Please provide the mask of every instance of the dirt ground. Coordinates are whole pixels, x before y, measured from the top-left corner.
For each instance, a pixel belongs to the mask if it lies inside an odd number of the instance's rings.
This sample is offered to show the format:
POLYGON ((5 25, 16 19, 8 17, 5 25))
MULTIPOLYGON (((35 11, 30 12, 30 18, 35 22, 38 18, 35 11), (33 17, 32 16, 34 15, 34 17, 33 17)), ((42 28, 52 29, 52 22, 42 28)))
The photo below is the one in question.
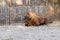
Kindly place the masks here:
POLYGON ((32 27, 34 26, 30 27, 25 27, 24 25, 20 24, 8 25, 0 26, 0 40, 60 40, 60 21, 56 21, 47 25, 37 26, 39 27, 32 27))

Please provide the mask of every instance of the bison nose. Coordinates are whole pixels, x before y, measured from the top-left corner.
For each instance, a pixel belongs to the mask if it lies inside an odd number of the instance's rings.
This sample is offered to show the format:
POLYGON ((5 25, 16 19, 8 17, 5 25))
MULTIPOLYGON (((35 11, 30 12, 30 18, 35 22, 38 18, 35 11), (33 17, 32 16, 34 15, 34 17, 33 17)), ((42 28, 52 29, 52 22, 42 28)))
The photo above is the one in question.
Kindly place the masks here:
POLYGON ((28 23, 28 20, 25 20, 26 23, 28 23))

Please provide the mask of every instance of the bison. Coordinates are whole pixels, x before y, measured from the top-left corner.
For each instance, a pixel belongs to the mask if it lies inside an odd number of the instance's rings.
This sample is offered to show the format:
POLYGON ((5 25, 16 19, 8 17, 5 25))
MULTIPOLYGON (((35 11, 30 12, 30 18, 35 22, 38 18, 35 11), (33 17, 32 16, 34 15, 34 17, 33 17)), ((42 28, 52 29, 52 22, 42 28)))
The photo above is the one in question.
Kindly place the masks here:
POLYGON ((25 26, 38 26, 46 24, 48 24, 48 22, 47 18, 42 18, 44 17, 39 16, 34 12, 27 12, 25 16, 24 17, 25 22, 25 26))

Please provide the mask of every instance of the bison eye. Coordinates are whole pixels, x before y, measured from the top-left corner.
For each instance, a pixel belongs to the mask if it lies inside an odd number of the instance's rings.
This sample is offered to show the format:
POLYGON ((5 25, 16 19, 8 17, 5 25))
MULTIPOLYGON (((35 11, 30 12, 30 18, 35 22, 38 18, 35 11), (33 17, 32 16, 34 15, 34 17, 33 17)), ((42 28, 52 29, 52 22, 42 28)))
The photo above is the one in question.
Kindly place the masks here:
POLYGON ((31 17, 29 17, 29 20, 31 20, 31 17))

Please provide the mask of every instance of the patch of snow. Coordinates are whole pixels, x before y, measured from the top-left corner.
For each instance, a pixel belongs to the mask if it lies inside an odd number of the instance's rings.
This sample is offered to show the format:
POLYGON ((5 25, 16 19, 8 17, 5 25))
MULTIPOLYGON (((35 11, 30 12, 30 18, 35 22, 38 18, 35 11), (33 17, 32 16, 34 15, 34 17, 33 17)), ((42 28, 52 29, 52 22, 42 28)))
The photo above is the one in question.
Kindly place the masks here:
POLYGON ((60 23, 56 23, 58 22, 46 25, 35 27, 26 27, 19 25, 13 25, 7 26, 9 25, 4 26, 0 26, 0 40, 7 40, 5 39, 14 40, 60 40, 60 23))

